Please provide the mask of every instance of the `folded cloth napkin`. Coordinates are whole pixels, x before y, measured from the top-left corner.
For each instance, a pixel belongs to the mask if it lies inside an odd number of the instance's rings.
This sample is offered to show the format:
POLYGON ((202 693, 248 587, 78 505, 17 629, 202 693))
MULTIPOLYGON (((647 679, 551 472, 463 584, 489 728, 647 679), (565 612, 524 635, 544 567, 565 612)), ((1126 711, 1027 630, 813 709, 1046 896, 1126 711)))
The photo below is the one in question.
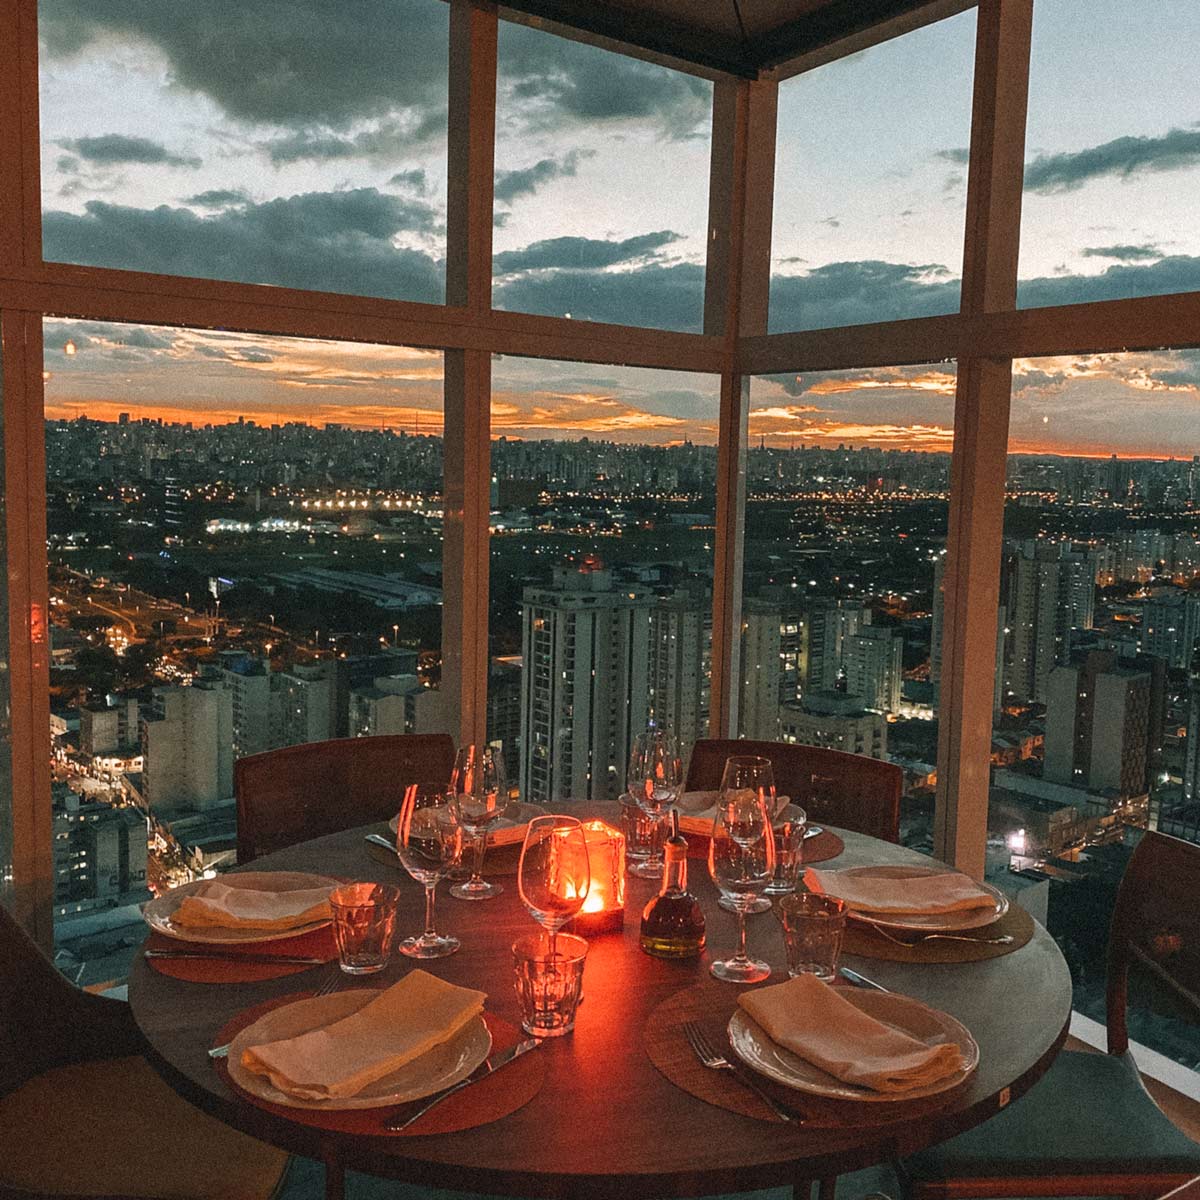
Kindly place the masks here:
MULTIPOLYGON (((720 797, 720 790, 681 792, 676 805, 680 814, 680 828, 686 833, 707 836, 711 834, 720 797)), ((791 802, 787 795, 777 795, 773 817, 791 802)))
POLYGON ((294 1037, 243 1049, 241 1064, 247 1071, 267 1077, 278 1090, 301 1099, 318 1100, 351 1097, 455 1035, 482 1012, 487 994, 448 983, 422 970, 415 969, 354 1013, 325 1027, 294 1037))
POLYGON ((253 930, 271 932, 296 928, 332 918, 329 900, 331 888, 325 887, 284 891, 271 891, 229 886, 213 879, 185 897, 172 915, 172 924, 186 928, 219 928, 253 930))
POLYGON ((810 889, 843 899, 849 908, 858 912, 883 915, 936 914, 995 907, 995 898, 963 873, 952 871, 931 875, 896 877, 854 874, 843 871, 823 871, 810 868, 805 871, 805 882, 810 889))
POLYGON ((814 975, 801 975, 780 984, 741 993, 737 1002, 775 1043, 841 1081, 885 1093, 901 1093, 937 1083, 962 1069, 961 1048, 951 1043, 928 1044, 866 1014, 814 975))

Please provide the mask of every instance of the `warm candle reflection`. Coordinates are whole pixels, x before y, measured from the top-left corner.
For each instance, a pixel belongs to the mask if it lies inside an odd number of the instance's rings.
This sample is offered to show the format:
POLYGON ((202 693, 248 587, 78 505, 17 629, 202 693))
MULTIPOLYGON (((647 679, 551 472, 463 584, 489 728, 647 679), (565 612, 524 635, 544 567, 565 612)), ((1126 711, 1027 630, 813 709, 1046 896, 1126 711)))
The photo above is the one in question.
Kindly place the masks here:
POLYGON ((590 885, 580 914, 571 925, 575 932, 587 935, 619 929, 623 926, 625 890, 625 838, 619 831, 598 820, 583 822, 591 875, 590 885))

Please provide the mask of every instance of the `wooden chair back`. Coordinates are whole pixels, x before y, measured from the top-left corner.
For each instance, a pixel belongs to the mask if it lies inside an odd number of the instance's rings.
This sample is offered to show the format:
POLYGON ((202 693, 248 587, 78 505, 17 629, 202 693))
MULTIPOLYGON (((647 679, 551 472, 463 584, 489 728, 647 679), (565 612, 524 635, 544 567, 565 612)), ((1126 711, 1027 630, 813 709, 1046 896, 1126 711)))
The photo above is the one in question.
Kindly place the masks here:
POLYGON ((234 763, 234 782, 237 805, 237 857, 240 864, 306 840, 372 822, 387 820, 398 813, 406 786, 422 782, 449 782, 455 759, 454 740, 447 734, 387 735, 310 743, 242 758, 234 763))
POLYGON ((1188 1023, 1200 1023, 1200 918, 1195 901, 1200 892, 1200 846, 1156 832, 1144 832, 1131 857, 1118 890, 1109 936, 1106 1007, 1108 1052, 1123 1055, 1128 1047, 1127 1007, 1130 971, 1147 990, 1147 997, 1188 1023))
POLYGON ((769 741, 700 739, 693 746, 685 781, 685 791, 718 789, 726 759, 736 755, 759 755, 772 761, 777 792, 790 798, 807 811, 810 821, 837 826, 893 842, 899 842, 899 808, 904 776, 899 766, 867 757, 824 748, 769 741))

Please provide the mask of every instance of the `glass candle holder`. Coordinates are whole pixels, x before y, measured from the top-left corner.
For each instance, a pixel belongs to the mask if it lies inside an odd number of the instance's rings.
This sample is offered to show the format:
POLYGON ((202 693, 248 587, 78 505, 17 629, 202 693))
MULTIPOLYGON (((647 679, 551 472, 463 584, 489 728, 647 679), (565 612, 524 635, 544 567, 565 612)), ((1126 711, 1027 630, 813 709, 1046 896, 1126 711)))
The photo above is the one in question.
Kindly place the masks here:
POLYGON ((625 880, 625 838, 621 832, 599 820, 592 820, 583 823, 591 875, 591 882, 581 910, 569 926, 575 933, 588 936, 621 929, 624 922, 625 880))

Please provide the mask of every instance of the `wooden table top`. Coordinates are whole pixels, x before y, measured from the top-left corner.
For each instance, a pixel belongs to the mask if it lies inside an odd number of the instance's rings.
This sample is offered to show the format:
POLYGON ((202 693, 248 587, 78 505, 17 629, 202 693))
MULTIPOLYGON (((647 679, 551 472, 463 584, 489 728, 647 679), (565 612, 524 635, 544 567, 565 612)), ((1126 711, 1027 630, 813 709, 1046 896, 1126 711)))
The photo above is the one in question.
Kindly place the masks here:
MULTIPOLYGON (((673 992, 709 978, 708 961, 733 953, 736 918, 720 909, 702 862, 691 862, 689 884, 705 906, 709 946, 702 960, 671 962, 649 958, 638 949, 640 910, 657 889, 652 882, 628 878, 625 930, 592 938, 585 971, 585 999, 572 1035, 547 1042, 545 1086, 526 1107, 494 1123, 451 1135, 396 1138, 333 1136, 259 1110, 231 1094, 206 1055, 216 1032, 237 1013, 274 997, 312 988, 313 972, 253 984, 194 984, 159 975, 139 957, 128 981, 131 1011, 149 1042, 151 1059, 176 1090, 220 1120, 310 1158, 339 1156, 350 1168, 430 1185, 490 1193, 554 1197, 574 1193, 597 1197, 691 1196, 792 1184, 878 1163, 894 1153, 907 1154, 980 1123, 1039 1079, 1065 1040, 1071 1005, 1070 976, 1062 954, 1040 925, 1028 945, 1002 958, 962 964, 908 964, 848 957, 844 961, 893 990, 912 995, 959 1018, 982 1048, 979 1069, 942 1110, 879 1126, 835 1130, 762 1122, 711 1106, 674 1086, 653 1067, 643 1047, 641 1033, 651 1011, 673 992)), ((536 931, 508 876, 503 896, 487 902, 456 902, 439 886, 438 928, 462 938, 462 951, 424 966, 450 981, 489 992, 488 1008, 517 1025, 520 1017, 512 985, 510 947, 516 935, 536 931)), ((423 918, 423 890, 401 870, 371 858, 362 837, 371 826, 308 842, 254 862, 255 870, 287 869, 401 884, 401 932, 419 932, 423 918)), ((906 849, 846 831, 846 851, 828 866, 927 863, 931 860, 906 849)), ((750 952, 771 962, 774 981, 787 978, 778 923, 766 914, 748 919, 750 952)), ((363 980, 365 987, 394 983, 412 964, 397 954, 384 974, 363 980)), ((616 820, 616 805, 579 805, 572 811, 616 820)), ((738 988, 728 984, 731 1013, 738 988)))

